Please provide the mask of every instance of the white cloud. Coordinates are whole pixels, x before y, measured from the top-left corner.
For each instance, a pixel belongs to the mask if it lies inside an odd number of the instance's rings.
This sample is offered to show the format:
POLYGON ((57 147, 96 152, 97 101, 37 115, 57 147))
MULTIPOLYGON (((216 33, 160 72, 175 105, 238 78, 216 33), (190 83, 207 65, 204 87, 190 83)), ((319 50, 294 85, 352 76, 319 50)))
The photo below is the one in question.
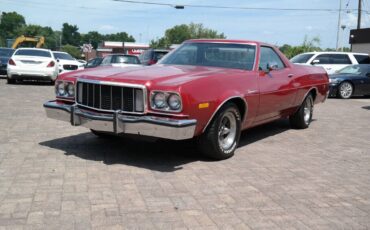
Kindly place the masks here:
POLYGON ((103 25, 99 26, 99 31, 107 32, 116 31, 118 28, 112 25, 110 25, 106 24, 108 25, 103 25))

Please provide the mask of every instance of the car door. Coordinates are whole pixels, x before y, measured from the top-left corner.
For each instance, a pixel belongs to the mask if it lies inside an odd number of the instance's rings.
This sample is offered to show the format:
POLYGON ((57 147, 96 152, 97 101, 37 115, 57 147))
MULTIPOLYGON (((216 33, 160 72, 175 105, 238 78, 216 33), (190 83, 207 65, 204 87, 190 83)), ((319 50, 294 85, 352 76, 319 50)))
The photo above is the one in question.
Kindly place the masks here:
POLYGON ((327 72, 329 75, 335 73, 341 69, 347 66, 352 64, 351 60, 348 55, 349 54, 319 54, 311 63, 312 65, 319 66, 323 67, 327 72))
POLYGON ((297 91, 293 84, 294 75, 291 68, 286 64, 282 60, 274 48, 267 46, 261 46, 260 50, 259 69, 259 76, 258 80, 260 92, 260 104, 257 115, 256 121, 261 122, 278 117, 282 116, 285 110, 289 109, 292 105, 297 91))
POLYGON ((366 95, 370 95, 370 66, 367 66, 367 71, 364 72, 364 73, 359 79, 356 83, 357 83, 355 87, 355 93, 357 94, 366 95))

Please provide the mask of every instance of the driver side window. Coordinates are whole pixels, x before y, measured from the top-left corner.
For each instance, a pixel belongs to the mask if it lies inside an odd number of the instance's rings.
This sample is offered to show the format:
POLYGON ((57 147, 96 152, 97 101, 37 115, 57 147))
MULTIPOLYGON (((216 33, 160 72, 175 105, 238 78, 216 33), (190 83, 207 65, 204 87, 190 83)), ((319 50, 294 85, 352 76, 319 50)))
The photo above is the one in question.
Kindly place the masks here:
POLYGON ((277 69, 281 69, 285 68, 285 65, 284 64, 277 53, 270 47, 261 46, 260 55, 259 70, 265 71, 269 71, 270 68, 277 69))

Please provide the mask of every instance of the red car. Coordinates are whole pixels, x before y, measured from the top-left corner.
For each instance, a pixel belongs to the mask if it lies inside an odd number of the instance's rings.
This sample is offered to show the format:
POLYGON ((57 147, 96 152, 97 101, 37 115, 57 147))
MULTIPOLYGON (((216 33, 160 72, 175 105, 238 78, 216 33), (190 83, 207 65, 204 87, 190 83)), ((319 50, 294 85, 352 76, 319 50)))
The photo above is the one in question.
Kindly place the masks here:
POLYGON ((188 40, 178 48, 169 54, 156 65, 152 66, 132 67, 125 68, 105 67, 68 73, 59 76, 56 83, 56 100, 46 102, 44 106, 48 117, 69 122, 74 126, 83 126, 89 128, 97 136, 109 133, 122 134, 131 134, 178 140, 194 138, 198 141, 198 145, 204 154, 215 159, 225 159, 232 156, 238 144, 241 131, 251 127, 282 118, 289 118, 292 127, 300 129, 307 128, 311 123, 314 104, 324 102, 328 93, 328 77, 324 69, 318 67, 294 65, 275 47, 261 42, 238 40, 188 40))

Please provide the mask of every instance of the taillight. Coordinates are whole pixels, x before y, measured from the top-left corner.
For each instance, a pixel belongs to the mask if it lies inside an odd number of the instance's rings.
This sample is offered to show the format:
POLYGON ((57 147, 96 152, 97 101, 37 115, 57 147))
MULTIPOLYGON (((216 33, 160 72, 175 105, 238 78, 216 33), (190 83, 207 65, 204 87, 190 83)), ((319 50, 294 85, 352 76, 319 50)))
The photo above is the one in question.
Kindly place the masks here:
POLYGON ((49 67, 54 67, 55 66, 55 62, 53 61, 52 61, 46 66, 49 67))
POLYGON ((16 65, 14 61, 15 60, 9 59, 8 63, 9 65, 13 65, 16 66, 16 65))

